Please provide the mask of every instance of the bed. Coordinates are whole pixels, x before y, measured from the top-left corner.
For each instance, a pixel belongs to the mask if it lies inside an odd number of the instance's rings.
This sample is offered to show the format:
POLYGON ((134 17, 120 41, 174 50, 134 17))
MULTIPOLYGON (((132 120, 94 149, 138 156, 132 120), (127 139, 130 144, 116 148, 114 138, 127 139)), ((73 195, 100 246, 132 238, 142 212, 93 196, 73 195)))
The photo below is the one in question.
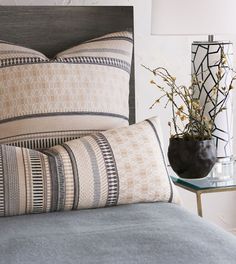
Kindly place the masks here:
MULTIPOLYGON (((188 263, 193 264, 206 263, 231 264, 236 263, 236 240, 234 236, 209 223, 198 217, 191 214, 178 205, 168 203, 144 203, 116 206, 104 208, 42 214, 38 214, 0 218, 0 263, 6 264, 17 263, 21 264, 36 263, 69 263, 156 263, 160 264, 181 263, 188 263)), ((0 7, 0 38, 12 42, 27 46, 41 51, 50 56, 79 42, 111 32, 129 29, 133 30, 133 7, 24 7, 0 7)), ((134 68, 132 67, 130 83, 130 124, 135 123, 135 117, 134 68)))

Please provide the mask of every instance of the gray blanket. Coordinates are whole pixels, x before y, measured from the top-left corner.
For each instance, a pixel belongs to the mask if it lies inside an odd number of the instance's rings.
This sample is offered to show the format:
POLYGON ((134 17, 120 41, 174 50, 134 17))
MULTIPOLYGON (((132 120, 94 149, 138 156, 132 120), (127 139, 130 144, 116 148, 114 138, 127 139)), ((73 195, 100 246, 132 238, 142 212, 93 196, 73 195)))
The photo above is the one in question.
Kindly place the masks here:
POLYGON ((109 208, 35 215, 3 218, 0 219, 0 264, 7 264, 15 263, 26 264, 30 263, 37 264, 71 264, 79 263, 83 264, 90 263, 125 263, 130 264, 135 263, 146 264, 150 263, 163 264, 209 264, 213 263, 222 264, 236 264, 236 238, 213 225, 187 212, 176 204, 154 203, 152 204, 141 204, 121 206, 109 208))

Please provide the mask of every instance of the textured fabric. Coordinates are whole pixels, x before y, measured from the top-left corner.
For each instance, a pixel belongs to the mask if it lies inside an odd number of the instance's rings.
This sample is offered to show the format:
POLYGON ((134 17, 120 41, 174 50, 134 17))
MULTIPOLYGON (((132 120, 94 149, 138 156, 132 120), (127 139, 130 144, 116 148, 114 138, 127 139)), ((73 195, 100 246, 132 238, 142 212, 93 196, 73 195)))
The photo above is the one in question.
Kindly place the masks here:
POLYGON ((0 67, 9 66, 13 64, 21 64, 22 62, 21 60, 27 59, 27 57, 30 63, 34 58, 36 63, 36 61, 43 61, 41 62, 48 60, 46 56, 43 54, 37 51, 24 47, 15 45, 11 43, 2 41, 0 39, 0 67))
POLYGON ((156 117, 128 127, 119 128, 66 142, 62 145, 55 146, 42 152, 34 150, 4 145, 0 145, 0 216, 8 216, 22 214, 89 208, 93 208, 133 203, 162 201, 171 202, 178 202, 178 196, 167 172, 157 131, 158 123, 156 117))
POLYGON ((11 218, 0 218, 0 264, 7 264, 75 264, 79 263, 84 264, 175 264, 234 264, 236 257, 236 238, 217 227, 208 223, 202 219, 187 212, 177 205, 164 203, 145 203, 98 209, 36 215, 22 216, 11 218))
POLYGON ((57 55, 54 59, 50 60, 40 53, 36 51, 4 42, 0 42, 0 128, 0 144, 7 144, 35 149, 41 149, 50 147, 68 140, 78 138, 82 135, 122 126, 128 125, 129 107, 128 103, 129 93, 129 83, 132 52, 132 35, 128 32, 118 32, 96 39, 91 40, 57 55))

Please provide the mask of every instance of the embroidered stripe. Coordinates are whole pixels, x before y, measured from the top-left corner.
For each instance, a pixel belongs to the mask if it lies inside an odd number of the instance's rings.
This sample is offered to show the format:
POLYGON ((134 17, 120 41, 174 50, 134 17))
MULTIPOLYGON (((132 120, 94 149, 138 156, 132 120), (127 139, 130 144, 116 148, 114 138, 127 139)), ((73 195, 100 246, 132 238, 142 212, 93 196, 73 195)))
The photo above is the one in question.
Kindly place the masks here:
POLYGON ((17 65, 31 64, 40 63, 45 63, 50 61, 48 60, 46 60, 39 57, 18 57, 16 58, 1 59, 0 62, 0 68, 12 66, 17 65))
POLYGON ((57 151, 50 149, 52 150, 44 150, 43 153, 54 159, 54 164, 56 165, 51 168, 56 170, 53 173, 54 177, 56 174, 57 182, 57 190, 55 190, 57 193, 57 200, 56 211, 64 210, 65 200, 65 178, 63 162, 60 154, 56 152, 57 151))
POLYGON ((123 70, 127 72, 127 73, 131 73, 130 72, 131 65, 127 62, 123 60, 119 59, 112 58, 106 57, 101 57, 83 56, 78 56, 80 57, 66 58, 59 58, 52 62, 59 63, 63 63, 82 64, 90 64, 99 65, 110 66, 118 68, 123 70))
POLYGON ((60 58, 53 60, 48 60, 37 57, 21 57, 17 58, 1 59, 0 62, 0 68, 19 65, 23 65, 28 64, 26 65, 41 63, 61 63, 82 64, 90 64, 99 65, 110 66, 118 68, 130 73, 130 69, 131 67, 130 63, 120 59, 105 57, 97 57, 83 56, 79 56, 81 57, 65 58, 60 58))
POLYGON ((33 200, 33 213, 39 213, 43 211, 44 205, 44 197, 43 178, 43 173, 42 169, 41 160, 38 152, 30 150, 29 149, 29 154, 31 165, 32 184, 33 200))
POLYGON ((108 180, 108 195, 107 199, 106 206, 111 206, 116 205, 118 201, 119 191, 119 182, 118 173, 115 160, 114 157, 111 147, 108 141, 105 136, 101 133, 97 133, 99 134, 91 136, 96 140, 96 141, 102 152, 106 168, 108 180))
POLYGON ((73 207, 72 209, 76 210, 78 206, 79 200, 79 180, 78 169, 75 157, 73 152, 70 147, 66 144, 64 144, 62 145, 67 152, 70 158, 73 172, 74 182, 74 198, 73 207))

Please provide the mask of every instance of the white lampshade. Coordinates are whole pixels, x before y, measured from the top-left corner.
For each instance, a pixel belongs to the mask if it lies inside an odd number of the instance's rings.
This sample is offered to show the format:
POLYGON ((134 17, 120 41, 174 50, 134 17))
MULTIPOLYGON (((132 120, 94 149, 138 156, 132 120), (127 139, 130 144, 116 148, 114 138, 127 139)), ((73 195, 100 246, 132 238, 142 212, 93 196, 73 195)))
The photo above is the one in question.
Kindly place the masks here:
POLYGON ((236 34, 236 0, 152 0, 152 26, 151 33, 154 35, 215 35, 236 34))

